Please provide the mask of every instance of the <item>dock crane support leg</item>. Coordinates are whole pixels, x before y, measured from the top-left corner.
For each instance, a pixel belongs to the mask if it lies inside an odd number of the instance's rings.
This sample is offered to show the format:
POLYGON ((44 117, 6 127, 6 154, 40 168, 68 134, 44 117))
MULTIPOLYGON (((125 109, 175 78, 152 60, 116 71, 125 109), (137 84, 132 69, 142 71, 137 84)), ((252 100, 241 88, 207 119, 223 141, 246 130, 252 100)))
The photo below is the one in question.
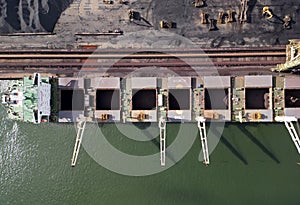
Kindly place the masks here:
POLYGON ((197 124, 199 129, 200 135, 200 137, 202 148, 204 160, 204 163, 205 165, 209 165, 210 161, 209 160, 209 156, 207 140, 206 130, 205 123, 205 118, 201 117, 197 117, 196 119, 198 124, 197 124))
POLYGON ((161 166, 165 166, 165 156, 166 140, 166 121, 162 116, 159 121, 160 137, 160 158, 161 166))
POLYGON ((76 165, 77 159, 81 144, 84 131, 86 123, 85 119, 84 121, 79 121, 77 125, 77 135, 73 153, 71 165, 73 168, 76 165))

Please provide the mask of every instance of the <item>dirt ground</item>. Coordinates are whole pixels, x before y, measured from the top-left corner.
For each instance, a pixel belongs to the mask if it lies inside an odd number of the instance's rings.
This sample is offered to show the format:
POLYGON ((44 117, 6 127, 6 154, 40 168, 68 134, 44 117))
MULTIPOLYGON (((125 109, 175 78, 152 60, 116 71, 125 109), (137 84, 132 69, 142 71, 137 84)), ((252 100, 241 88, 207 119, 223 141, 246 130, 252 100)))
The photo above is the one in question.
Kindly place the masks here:
POLYGON ((42 36, 14 37, 0 36, 1 41, 0 45, 5 48, 12 47, 48 47, 53 48, 60 47, 72 47, 84 44, 96 44, 105 47, 107 42, 117 45, 118 37, 106 36, 83 36, 75 35, 76 33, 87 32, 93 33, 113 31, 117 29, 123 31, 125 36, 128 33, 145 30, 163 30, 183 36, 197 44, 201 47, 222 47, 255 46, 285 45, 289 39, 299 38, 300 30, 300 4, 298 0, 249 0, 248 5, 247 22, 240 23, 239 18, 241 11, 241 0, 206 0, 204 8, 195 8, 191 0, 129 0, 123 4, 119 4, 117 0, 113 0, 113 4, 106 4, 101 0, 75 0, 69 6, 61 15, 53 30, 54 35, 42 36), (160 20, 171 21, 176 24, 176 28, 168 29, 163 29, 159 28, 159 24, 160 20), (285 15, 290 15, 292 19, 291 29, 283 29, 283 19, 285 15), (273 14, 273 18, 268 19, 262 15, 262 10, 264 6, 269 6, 273 14), (128 9, 132 9, 138 13, 137 19, 131 22, 128 18, 128 9), (227 23, 225 18, 230 8, 233 13, 233 23, 227 23), (206 12, 208 24, 201 24, 200 12, 206 12), (220 12, 224 12, 224 18, 222 24, 217 24, 216 21, 220 12), (209 30, 211 18, 215 22, 214 30, 209 30))

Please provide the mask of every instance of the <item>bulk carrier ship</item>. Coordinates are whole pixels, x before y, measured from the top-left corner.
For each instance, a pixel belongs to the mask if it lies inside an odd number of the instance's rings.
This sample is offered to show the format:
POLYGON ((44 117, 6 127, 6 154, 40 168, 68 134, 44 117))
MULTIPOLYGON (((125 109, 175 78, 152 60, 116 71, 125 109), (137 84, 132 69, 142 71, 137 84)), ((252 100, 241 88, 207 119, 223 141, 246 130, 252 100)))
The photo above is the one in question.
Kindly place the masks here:
MULTIPOLYGON (((161 165, 165 163, 166 122, 192 122, 197 123, 200 131, 205 164, 209 164, 209 158, 205 125, 205 121, 224 122, 270 122, 277 121, 284 122, 299 153, 300 153, 300 142, 293 124, 300 116, 300 78, 296 76, 251 75, 241 76, 166 77, 130 77, 126 78, 114 77, 57 77, 53 78, 42 77, 38 72, 31 76, 27 76, 22 79, 9 81, 8 90, 2 95, 2 104, 6 107, 9 118, 37 124, 43 122, 73 122, 78 123, 78 131, 72 163, 75 166, 83 132, 86 122, 106 123, 117 122, 123 123, 130 122, 157 122, 160 129, 161 155, 161 165)), ((291 60, 298 60, 299 56, 297 52, 293 51, 294 47, 288 46, 289 50, 286 63, 277 67, 279 71, 290 68, 291 60)))

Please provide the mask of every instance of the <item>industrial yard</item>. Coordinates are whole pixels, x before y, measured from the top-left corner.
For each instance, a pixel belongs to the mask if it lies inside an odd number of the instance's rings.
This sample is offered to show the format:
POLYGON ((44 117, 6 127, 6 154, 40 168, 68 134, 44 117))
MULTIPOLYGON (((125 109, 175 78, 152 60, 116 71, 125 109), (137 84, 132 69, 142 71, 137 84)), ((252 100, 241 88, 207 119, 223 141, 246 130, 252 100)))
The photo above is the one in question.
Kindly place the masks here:
MULTIPOLYGON (((299 22, 300 6, 296 0, 280 1, 282 0, 253 0, 245 1, 235 0, 225 1, 217 0, 211 1, 207 0, 203 6, 195 7, 192 0, 176 0, 172 1, 162 0, 157 0, 121 1, 113 0, 108 3, 98 0, 75 0, 72 2, 64 5, 65 10, 61 11, 60 16, 55 24, 47 30, 41 30, 43 35, 27 36, 20 36, 16 35, 7 37, 1 36, 1 47, 16 47, 43 48, 47 47, 54 48, 73 48, 79 45, 88 43, 100 45, 106 47, 107 42, 111 42, 118 47, 117 41, 119 35, 145 30, 163 30, 183 36, 191 40, 201 47, 228 47, 286 45, 289 39, 293 39, 299 36, 300 28, 299 22), (160 21, 173 22, 176 26, 173 28, 160 28, 160 21), (272 14, 272 19, 266 12, 263 16, 263 7, 268 7, 272 14), (136 12, 135 19, 130 20, 129 10, 136 12), (285 20, 289 20, 285 27, 285 20), (285 19, 286 15, 291 19, 285 19)), ((50 20, 51 16, 40 14, 41 25, 50 20)), ((32 31, 24 29, 24 31, 20 30, 17 33, 23 32, 32 33, 32 31)))

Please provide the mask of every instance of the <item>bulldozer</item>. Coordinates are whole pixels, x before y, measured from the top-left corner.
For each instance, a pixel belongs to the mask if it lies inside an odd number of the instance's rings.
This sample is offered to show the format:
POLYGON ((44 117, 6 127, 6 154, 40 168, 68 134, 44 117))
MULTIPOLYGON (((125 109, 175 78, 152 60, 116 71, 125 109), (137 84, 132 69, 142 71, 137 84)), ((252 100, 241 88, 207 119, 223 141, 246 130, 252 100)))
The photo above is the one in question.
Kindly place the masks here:
POLYGON ((203 7, 205 4, 205 0, 195 0, 194 2, 193 0, 193 5, 198 8, 201 7, 203 7))
POLYGON ((160 24, 160 28, 176 28, 176 23, 175 22, 162 20, 161 22, 160 20, 159 26, 160 24))
POLYGON ((285 17, 283 19, 284 24, 283 22, 283 28, 288 29, 292 28, 291 27, 292 20, 290 15, 285 15, 285 17))
POLYGON ((227 11, 227 16, 228 14, 227 18, 226 23, 232 23, 233 21, 233 12, 231 9, 227 11))
POLYGON ((201 12, 200 16, 201 18, 201 24, 207 24, 207 14, 205 12, 201 12))
POLYGON ((111 0, 103 0, 103 3, 108 4, 112 4, 115 3, 111 0))

